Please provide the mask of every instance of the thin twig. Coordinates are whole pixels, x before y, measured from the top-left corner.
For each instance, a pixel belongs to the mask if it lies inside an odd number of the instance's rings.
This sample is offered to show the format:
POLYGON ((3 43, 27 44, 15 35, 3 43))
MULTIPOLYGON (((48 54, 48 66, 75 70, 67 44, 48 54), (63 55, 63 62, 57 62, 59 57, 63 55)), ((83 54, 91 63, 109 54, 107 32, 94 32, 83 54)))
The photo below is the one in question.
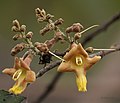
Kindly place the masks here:
POLYGON ((40 77, 41 76, 50 70, 59 65, 60 65, 61 61, 62 60, 58 60, 50 64, 45 67, 44 67, 41 69, 39 71, 36 76, 36 78, 40 77))
POLYGON ((53 79, 52 82, 49 83, 52 85, 48 85, 47 89, 43 92, 43 94, 39 97, 35 103, 40 103, 48 96, 51 91, 53 91, 53 90, 55 87, 59 78, 61 77, 62 73, 57 72, 57 73, 53 79))
POLYGON ((120 12, 119 12, 111 18, 105 23, 100 26, 99 26, 97 30, 89 34, 87 34, 88 36, 83 40, 84 41, 80 44, 85 45, 90 41, 96 36, 100 33, 108 29, 111 25, 119 20, 120 20, 120 12))
MULTIPOLYGON (((89 42, 96 36, 110 27, 113 23, 117 22, 120 18, 120 11, 119 13, 115 15, 109 20, 107 22, 100 26, 99 27, 97 30, 91 33, 86 37, 82 43, 83 46, 84 44, 84 46, 89 42)), ((39 99, 39 103, 43 101, 52 91, 55 87, 56 84, 62 75, 62 74, 57 73, 54 77, 50 84, 47 86, 50 87, 52 86, 53 87, 50 91, 49 88, 43 92, 43 94, 39 97, 38 101, 39 99), (44 97, 42 100, 41 98, 44 96, 44 97)), ((107 51, 104 51, 100 52, 96 53, 98 54, 93 54, 89 56, 101 55, 102 57, 107 54, 111 54, 109 53, 114 52, 116 51, 109 51, 105 52, 107 51)))

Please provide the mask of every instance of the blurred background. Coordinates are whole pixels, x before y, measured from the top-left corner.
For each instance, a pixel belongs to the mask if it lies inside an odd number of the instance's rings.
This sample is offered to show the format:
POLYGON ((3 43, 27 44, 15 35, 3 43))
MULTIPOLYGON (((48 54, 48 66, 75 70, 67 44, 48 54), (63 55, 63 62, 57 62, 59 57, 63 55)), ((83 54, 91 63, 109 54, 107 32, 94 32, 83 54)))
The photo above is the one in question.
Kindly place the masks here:
MULTIPOLYGON (((12 40, 13 32, 11 32, 12 21, 15 19, 19 20, 21 24, 27 25, 27 31, 33 31, 34 35, 33 38, 33 42, 37 41, 41 42, 46 40, 46 37, 50 39, 50 33, 44 37, 40 36, 39 30, 45 26, 42 24, 38 24, 36 18, 34 10, 39 7, 45 9, 47 13, 53 14, 56 20, 61 17, 64 19, 64 23, 61 27, 62 32, 66 28, 74 23, 79 22, 86 28, 92 25, 96 24, 100 25, 105 22, 118 12, 120 11, 120 0, 33 0, 10 0, 12 1, 5 0, 1 0, 0 3, 0 70, 0 89, 8 90, 14 83, 9 76, 1 73, 2 70, 7 67, 12 67, 14 58, 10 54, 11 48, 16 44, 20 42, 18 41, 16 42, 12 40)), ((88 90, 87 92, 83 93, 77 91, 77 87, 75 81, 75 75, 72 73, 66 73, 61 77, 54 90, 43 103, 91 103, 89 102, 96 103, 120 103, 120 62, 119 64, 120 58, 120 53, 116 52, 106 56, 99 62, 92 67, 92 69, 87 72, 88 84, 87 86, 88 90)), ((98 48, 109 48, 113 44, 120 41, 120 21, 119 21, 110 26, 108 30, 102 33, 85 46, 85 47, 92 46, 98 48)), ((34 83, 28 87, 22 95, 27 96, 27 103, 34 103, 42 93, 46 90, 47 86, 53 78, 56 73, 57 67, 44 75, 40 78, 34 83)), ((36 72, 42 67, 38 63, 38 57, 36 57, 32 63, 31 68, 36 72)), ((63 48, 61 49, 60 46, 56 46, 57 49, 64 50, 67 46, 62 46, 63 48)), ((82 39, 84 39, 84 35, 95 30, 96 29, 92 29, 84 34, 82 39)), ((23 54, 19 54, 20 56, 23 54)))

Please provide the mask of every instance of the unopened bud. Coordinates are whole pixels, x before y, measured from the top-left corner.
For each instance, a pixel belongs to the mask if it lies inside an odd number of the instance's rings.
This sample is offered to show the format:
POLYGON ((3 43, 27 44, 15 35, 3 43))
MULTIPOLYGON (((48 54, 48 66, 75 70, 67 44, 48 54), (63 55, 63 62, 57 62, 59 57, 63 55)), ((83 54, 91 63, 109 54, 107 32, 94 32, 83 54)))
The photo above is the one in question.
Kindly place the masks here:
POLYGON ((13 20, 13 26, 17 26, 15 27, 20 28, 20 24, 19 24, 18 20, 13 20))
POLYGON ((61 18, 60 18, 54 22, 54 24, 55 26, 63 24, 64 20, 61 18))
POLYGON ((17 44, 13 49, 12 47, 11 54, 13 56, 14 56, 18 53, 22 51, 25 47, 25 43, 19 43, 21 44, 17 44))
POLYGON ((21 34, 17 34, 13 36, 13 40, 15 40, 15 41, 22 38, 22 35, 21 34))
POLYGON ((80 39, 81 35, 79 33, 75 33, 74 38, 76 40, 80 39))
POLYGON ((46 17, 47 20, 53 18, 54 16, 50 14, 47 14, 46 17))
POLYGON ((12 26, 11 31, 18 32, 21 30, 15 26, 12 26))
POLYGON ((26 30, 26 25, 21 25, 20 30, 21 32, 25 32, 26 30))
POLYGON ((39 51, 44 52, 48 52, 49 50, 47 46, 47 44, 43 43, 36 42, 34 45, 39 51))
POLYGON ((74 23, 74 24, 66 29, 66 33, 75 32, 80 32, 81 30, 82 28, 83 30, 83 26, 79 23, 74 23))
POLYGON ((30 39, 31 37, 32 39, 33 33, 34 32, 29 32, 26 34, 26 38, 30 39))
POLYGON ((80 32, 81 30, 82 28, 83 30, 83 26, 79 23, 74 23, 73 26, 73 32, 80 32))
POLYGON ((94 52, 94 48, 93 47, 89 47, 85 49, 87 51, 85 52, 92 53, 94 52))

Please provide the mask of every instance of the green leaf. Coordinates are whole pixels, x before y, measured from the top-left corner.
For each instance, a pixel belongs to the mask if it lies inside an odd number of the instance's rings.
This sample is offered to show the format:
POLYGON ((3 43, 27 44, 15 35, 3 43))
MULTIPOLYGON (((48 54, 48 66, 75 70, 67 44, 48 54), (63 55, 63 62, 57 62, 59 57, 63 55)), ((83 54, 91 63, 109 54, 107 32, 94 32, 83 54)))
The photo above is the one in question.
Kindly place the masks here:
POLYGON ((4 90, 0 90, 0 103, 22 103, 22 101, 23 101, 27 98, 19 95, 10 94, 9 92, 8 92, 4 90))

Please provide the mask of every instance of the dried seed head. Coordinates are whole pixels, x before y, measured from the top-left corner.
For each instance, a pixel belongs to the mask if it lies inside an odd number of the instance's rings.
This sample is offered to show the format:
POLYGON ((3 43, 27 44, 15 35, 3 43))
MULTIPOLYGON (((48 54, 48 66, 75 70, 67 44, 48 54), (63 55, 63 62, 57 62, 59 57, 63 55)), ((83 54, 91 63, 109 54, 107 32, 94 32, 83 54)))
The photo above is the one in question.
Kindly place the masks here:
POLYGON ((14 47, 12 48, 11 53, 12 56, 16 56, 15 55, 23 50, 24 50, 25 46, 25 43, 22 43, 18 44, 14 47))
POLYGON ((93 53, 94 49, 93 47, 89 47, 85 49, 87 51, 85 52, 92 53, 93 53))
POLYGON ((21 32, 25 32, 26 30, 26 25, 21 25, 20 30, 21 32))
POLYGON ((13 40, 15 40, 15 41, 22 38, 22 35, 21 34, 17 34, 13 36, 13 40))
POLYGON ((26 38, 30 39, 31 37, 32 39, 33 34, 34 33, 30 31, 30 33, 29 31, 26 35, 26 38))
POLYGON ((20 28, 20 24, 19 24, 18 20, 13 20, 13 26, 17 26, 15 27, 20 28))
POLYGON ((36 42, 34 45, 40 52, 48 52, 49 50, 47 46, 47 44, 43 43, 36 42))
POLYGON ((57 26, 63 24, 64 20, 61 18, 60 18, 54 22, 54 25, 57 26))

